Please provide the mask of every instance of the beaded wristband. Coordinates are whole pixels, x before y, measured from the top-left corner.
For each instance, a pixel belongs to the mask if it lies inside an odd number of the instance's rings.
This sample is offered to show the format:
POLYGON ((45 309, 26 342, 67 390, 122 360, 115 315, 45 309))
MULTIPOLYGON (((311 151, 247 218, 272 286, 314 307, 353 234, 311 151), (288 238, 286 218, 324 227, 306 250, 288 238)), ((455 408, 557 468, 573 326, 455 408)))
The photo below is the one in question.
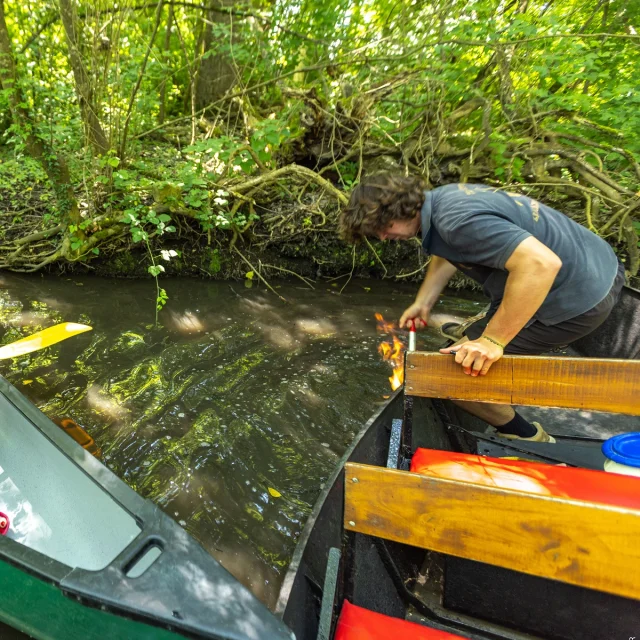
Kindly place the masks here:
POLYGON ((505 349, 505 345, 503 345, 497 341, 485 335, 481 335, 480 337, 485 339, 494 344, 500 347, 504 350, 505 349))

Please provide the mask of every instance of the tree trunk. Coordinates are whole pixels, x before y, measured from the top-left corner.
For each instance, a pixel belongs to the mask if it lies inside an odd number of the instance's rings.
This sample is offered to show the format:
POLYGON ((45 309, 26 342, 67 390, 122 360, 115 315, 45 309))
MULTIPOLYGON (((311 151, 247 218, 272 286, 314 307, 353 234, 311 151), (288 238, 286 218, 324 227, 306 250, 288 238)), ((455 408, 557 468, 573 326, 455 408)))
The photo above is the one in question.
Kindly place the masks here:
MULTIPOLYGON (((5 18, 4 7, 4 1, 0 0, 0 83, 3 89, 7 94, 12 121, 16 124, 23 139, 28 154, 42 165, 54 189, 59 207, 68 222, 78 225, 82 220, 71 183, 69 169, 64 159, 56 154, 35 132, 35 127, 27 110, 24 106, 24 98, 17 80, 17 73, 9 34, 5 18)), ((77 231, 76 236, 81 237, 81 231, 77 231)))
POLYGON ((83 64, 79 49, 78 35, 75 26, 75 17, 71 0, 59 0, 60 14, 66 36, 70 62, 74 75, 76 91, 80 106, 82 120, 85 128, 85 132, 88 143, 93 147, 98 154, 105 154, 109 149, 109 144, 100 122, 96 105, 93 99, 93 88, 83 64))
POLYGON ((146 68, 147 63, 152 50, 155 39, 160 23, 163 5, 163 0, 158 0, 156 7, 153 27, 151 36, 138 75, 136 82, 132 90, 128 105, 121 139, 120 141, 118 154, 122 162, 124 162, 127 140, 128 130, 134 107, 137 94, 142 82, 146 68))
MULTIPOLYGON (((173 5, 169 5, 165 37, 163 47, 163 62, 165 66, 168 65, 169 59, 172 24, 173 20, 173 5)), ((172 75, 166 75, 161 84, 159 98, 160 105, 158 117, 158 124, 163 124, 165 119, 166 99, 166 86, 172 75)))
POLYGON ((513 56, 515 47, 511 46, 507 47, 500 46, 496 48, 499 77, 499 99, 505 114, 510 119, 514 117, 514 100, 513 96, 514 90, 511 75, 511 57, 513 56))
MULTIPOLYGON (((224 96, 227 91, 233 87, 237 79, 232 62, 228 55, 221 53, 216 53, 201 60, 197 76, 196 97, 196 110, 204 109, 224 96)), ((212 48, 217 49, 223 42, 214 40, 213 25, 231 25, 231 17, 229 13, 209 10, 206 15, 206 19, 202 49, 197 53, 202 54, 207 52, 212 48)), ((221 0, 218 6, 229 9, 233 8, 234 0, 221 0)))

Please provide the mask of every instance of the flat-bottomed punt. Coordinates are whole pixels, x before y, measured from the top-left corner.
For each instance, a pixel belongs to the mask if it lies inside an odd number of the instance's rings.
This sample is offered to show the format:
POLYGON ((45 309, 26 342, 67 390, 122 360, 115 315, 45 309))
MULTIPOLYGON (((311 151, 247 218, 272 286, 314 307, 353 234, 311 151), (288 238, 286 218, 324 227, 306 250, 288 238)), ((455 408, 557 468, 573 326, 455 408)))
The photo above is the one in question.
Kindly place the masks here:
MULTIPOLYGON (((556 434, 556 444, 501 439, 486 428, 486 424, 460 410, 451 399, 506 403, 562 408, 563 423, 571 414, 573 427, 580 430, 594 410, 640 416, 640 360, 592 359, 565 357, 503 357, 485 378, 466 377, 448 355, 415 352, 407 354, 404 390, 399 390, 360 432, 325 487, 302 534, 279 596, 277 612, 300 640, 411 638, 523 640, 533 638, 569 639, 633 637, 640 626, 640 547, 640 478, 605 472, 601 439, 556 434)), ((545 426, 553 433, 554 409, 547 409, 545 426)), ((624 417, 635 424, 640 432, 640 419, 624 417)))

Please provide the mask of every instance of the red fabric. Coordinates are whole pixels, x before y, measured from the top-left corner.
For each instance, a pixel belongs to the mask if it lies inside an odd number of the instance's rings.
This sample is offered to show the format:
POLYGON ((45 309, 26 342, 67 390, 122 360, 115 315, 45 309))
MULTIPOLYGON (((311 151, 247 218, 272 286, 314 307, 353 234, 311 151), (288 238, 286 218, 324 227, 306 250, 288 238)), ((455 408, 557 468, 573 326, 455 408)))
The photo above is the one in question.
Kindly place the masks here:
POLYGON ((412 459, 410 470, 421 475, 464 481, 479 485, 497 487, 550 496, 566 498, 640 510, 640 478, 599 471, 546 464, 427 449, 418 449, 412 459))
POLYGON ((463 637, 410 622, 400 619, 394 618, 359 607, 345 600, 343 604, 341 613, 338 622, 334 640, 465 640, 463 637))

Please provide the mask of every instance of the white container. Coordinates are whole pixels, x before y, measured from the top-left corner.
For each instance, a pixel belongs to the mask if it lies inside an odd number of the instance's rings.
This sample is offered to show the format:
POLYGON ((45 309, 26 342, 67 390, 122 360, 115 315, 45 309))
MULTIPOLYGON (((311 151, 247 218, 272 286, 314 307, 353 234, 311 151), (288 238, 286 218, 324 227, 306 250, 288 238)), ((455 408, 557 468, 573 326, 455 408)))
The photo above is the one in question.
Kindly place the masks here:
POLYGON ((604 464, 604 470, 607 472, 622 474, 632 476, 640 477, 640 467, 635 467, 622 464, 609 459, 607 459, 604 464))

